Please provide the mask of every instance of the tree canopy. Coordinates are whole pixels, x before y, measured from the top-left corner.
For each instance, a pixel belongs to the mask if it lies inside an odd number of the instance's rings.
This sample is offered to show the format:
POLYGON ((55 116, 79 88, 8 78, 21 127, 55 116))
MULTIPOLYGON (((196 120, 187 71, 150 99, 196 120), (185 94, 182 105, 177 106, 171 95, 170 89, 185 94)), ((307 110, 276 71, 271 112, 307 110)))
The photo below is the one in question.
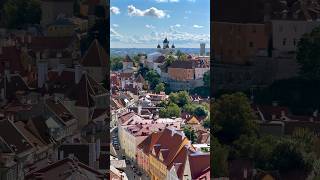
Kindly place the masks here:
POLYGON ((145 79, 149 82, 150 86, 151 89, 155 89, 156 85, 160 83, 160 75, 154 70, 149 70, 146 74, 145 79))
POLYGON ((320 80, 320 51, 319 53, 320 45, 320 27, 316 27, 318 28, 313 29, 311 33, 307 33, 303 35, 298 44, 297 55, 297 62, 299 63, 300 67, 300 75, 301 75, 310 79, 315 79, 320 80))
POLYGON ((41 16, 40 0, 7 0, 5 4, 4 3, 3 12, 4 20, 7 27, 8 28, 21 28, 29 24, 40 24, 41 16))
POLYGON ((165 84, 164 83, 160 83, 156 85, 155 90, 156 93, 164 92, 165 90, 165 84))
POLYGON ((222 95, 216 102, 214 102, 211 108, 212 113, 212 117, 211 117, 213 125, 216 130, 216 137, 223 142, 230 143, 239 138, 243 134, 253 134, 256 130, 255 116, 251 108, 248 98, 242 93, 235 93, 233 94, 222 95))

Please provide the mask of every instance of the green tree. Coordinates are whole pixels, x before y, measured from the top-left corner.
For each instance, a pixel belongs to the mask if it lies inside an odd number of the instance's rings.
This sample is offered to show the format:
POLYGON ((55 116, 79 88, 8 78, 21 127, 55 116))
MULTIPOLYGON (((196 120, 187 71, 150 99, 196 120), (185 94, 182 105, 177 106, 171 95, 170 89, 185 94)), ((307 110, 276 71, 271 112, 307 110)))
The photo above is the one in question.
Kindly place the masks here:
POLYGON ((300 73, 301 75, 310 79, 315 79, 320 80, 320 51, 319 53, 320 45, 320 27, 316 27, 318 28, 313 29, 311 33, 304 34, 302 38, 300 40, 298 44, 297 53, 297 62, 299 63, 300 67, 300 73))
POLYGON ((199 117, 203 116, 207 116, 208 113, 207 112, 203 106, 199 105, 194 109, 193 115, 194 113, 195 116, 199 116, 199 117))
POLYGON ((159 114, 160 117, 163 118, 179 117, 180 117, 181 113, 181 110, 178 105, 174 104, 175 103, 170 103, 167 107, 160 109, 159 114))
POLYGON ((256 132, 257 127, 255 121, 255 117, 254 113, 251 108, 248 98, 242 93, 235 93, 233 94, 222 95, 211 107, 212 115, 212 120, 213 126, 216 130, 216 135, 221 142, 230 143, 239 138, 243 134, 252 134, 256 132))
POLYGON ((111 70, 113 71, 117 71, 122 69, 123 68, 122 59, 123 58, 116 56, 118 57, 111 57, 111 70))
POLYGON ((184 111, 190 114, 194 114, 195 108, 196 110, 196 105, 191 103, 187 104, 183 106, 183 111, 184 111))
POLYGON ((203 122, 203 126, 204 128, 208 128, 209 129, 211 127, 210 124, 211 126, 210 117, 207 117, 203 122))
POLYGON ((210 87, 210 81, 211 83, 210 75, 210 71, 206 71, 208 72, 204 73, 203 80, 205 88, 206 87, 210 87))
POLYGON ((191 127, 187 126, 183 128, 184 133, 187 138, 193 143, 195 143, 197 138, 195 131, 191 128, 191 127))
POLYGON ((175 58, 173 55, 168 55, 165 59, 165 60, 167 64, 167 66, 171 65, 176 59, 175 58))
POLYGON ((41 14, 40 1, 38 0, 7 0, 3 8, 3 13, 7 27, 10 28, 21 28, 29 24, 39 24, 41 19, 41 14))
POLYGON ((135 66, 139 65, 140 61, 140 56, 139 55, 135 55, 134 57, 133 55, 133 61, 135 65, 135 66))
POLYGON ((290 172, 298 170, 307 170, 312 168, 310 164, 304 160, 303 154, 299 150, 292 141, 284 140, 277 144, 273 151, 272 155, 270 156, 272 157, 271 162, 275 169, 280 171, 280 173, 285 172, 290 172))
POLYGON ((212 137, 211 144, 212 144, 212 148, 210 148, 211 152, 210 151, 211 157, 210 155, 211 160, 212 170, 211 176, 218 178, 223 177, 227 177, 228 175, 228 165, 229 149, 228 147, 220 144, 217 139, 212 137))
POLYGON ((151 90, 152 88, 153 90, 156 86, 156 85, 160 83, 160 75, 158 74, 157 73, 155 70, 149 70, 146 74, 145 79, 149 82, 151 90))
POLYGON ((171 93, 169 96, 169 100, 174 103, 178 105, 180 107, 182 107, 187 104, 191 103, 191 99, 189 93, 186 91, 180 91, 176 93, 171 93))
POLYGON ((155 90, 156 93, 164 92, 165 90, 165 84, 164 83, 160 83, 156 85, 155 90))

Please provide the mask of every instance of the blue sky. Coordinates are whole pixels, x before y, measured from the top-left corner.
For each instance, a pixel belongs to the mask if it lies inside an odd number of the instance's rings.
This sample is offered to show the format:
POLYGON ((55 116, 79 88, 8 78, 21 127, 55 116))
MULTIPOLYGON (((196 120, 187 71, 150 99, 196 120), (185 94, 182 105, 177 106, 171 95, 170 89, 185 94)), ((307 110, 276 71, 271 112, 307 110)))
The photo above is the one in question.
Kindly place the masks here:
POLYGON ((210 0, 111 0, 110 11, 111 16, 110 23, 110 42, 111 48, 155 48, 159 42, 162 46, 163 39, 167 36, 171 44, 173 41, 177 48, 199 47, 200 42, 205 42, 207 47, 209 47, 210 41, 210 0))

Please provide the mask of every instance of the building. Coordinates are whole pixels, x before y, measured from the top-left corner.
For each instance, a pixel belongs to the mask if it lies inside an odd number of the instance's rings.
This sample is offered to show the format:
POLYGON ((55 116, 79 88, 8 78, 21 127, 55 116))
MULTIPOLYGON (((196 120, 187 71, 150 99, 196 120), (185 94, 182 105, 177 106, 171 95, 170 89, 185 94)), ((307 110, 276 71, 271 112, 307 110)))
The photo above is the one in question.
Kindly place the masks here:
POLYGON ((320 22, 318 21, 310 21, 283 19, 279 19, 281 20, 273 20, 271 21, 272 27, 272 46, 275 52, 274 56, 277 56, 276 52, 292 52, 296 51, 298 43, 301 37, 306 33, 310 33, 314 28, 319 26, 320 22))
POLYGON ((268 48, 269 38, 269 32, 266 25, 262 23, 243 23, 221 22, 213 22, 213 45, 214 53, 216 61, 223 63, 234 64, 248 64, 251 57, 252 57, 259 53, 259 51, 264 51, 268 48))
POLYGON ((74 35, 76 26, 75 25, 70 19, 64 18, 59 18, 52 23, 47 26, 47 36, 52 37, 70 37, 74 35))
POLYGON ((187 61, 175 60, 168 68, 168 74, 171 79, 181 81, 194 80, 195 78, 194 66, 194 62, 192 61, 187 61))
POLYGON ((152 180, 159 180, 166 179, 169 173, 168 170, 172 165, 172 164, 182 150, 185 146, 189 146, 191 145, 189 140, 181 133, 171 129, 166 128, 158 140, 152 148, 151 152, 149 155, 149 164, 150 176, 152 180))
POLYGON ((162 49, 159 43, 157 46, 157 51, 161 53, 161 54, 165 54, 167 55, 175 52, 175 46, 173 43, 170 48, 170 43, 167 38, 167 37, 163 40, 163 44, 162 49))
POLYGON ((205 43, 200 43, 200 56, 205 56, 206 55, 205 52, 205 43))
POLYGON ((41 21, 41 25, 44 27, 48 26, 47 25, 52 23, 59 17, 71 18, 73 15, 73 0, 58 0, 60 1, 52 0, 41 0, 41 10, 42 14, 41 21))
POLYGON ((98 82, 100 83, 101 82, 105 79, 105 75, 107 74, 107 62, 109 58, 104 49, 100 44, 96 38, 91 44, 87 51, 80 62, 86 72, 94 79, 98 82))
POLYGON ((41 178, 60 180, 67 179, 80 179, 101 180, 107 180, 107 176, 106 173, 102 173, 78 161, 75 157, 69 157, 64 159, 48 165, 42 168, 28 174, 25 177, 26 180, 31 180, 41 178))
POLYGON ((155 132, 151 134, 145 139, 137 146, 137 162, 138 166, 142 168, 145 172, 149 173, 149 155, 151 152, 152 148, 158 140, 162 133, 163 132, 155 132))

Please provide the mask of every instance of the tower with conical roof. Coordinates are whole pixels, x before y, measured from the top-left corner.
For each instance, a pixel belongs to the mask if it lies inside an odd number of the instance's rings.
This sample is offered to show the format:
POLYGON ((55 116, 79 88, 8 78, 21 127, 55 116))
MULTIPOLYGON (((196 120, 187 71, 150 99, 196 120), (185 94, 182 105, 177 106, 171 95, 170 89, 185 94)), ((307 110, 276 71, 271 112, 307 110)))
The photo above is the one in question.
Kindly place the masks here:
POLYGON ((169 42, 167 38, 168 37, 166 37, 163 42, 163 49, 169 48, 169 42))

